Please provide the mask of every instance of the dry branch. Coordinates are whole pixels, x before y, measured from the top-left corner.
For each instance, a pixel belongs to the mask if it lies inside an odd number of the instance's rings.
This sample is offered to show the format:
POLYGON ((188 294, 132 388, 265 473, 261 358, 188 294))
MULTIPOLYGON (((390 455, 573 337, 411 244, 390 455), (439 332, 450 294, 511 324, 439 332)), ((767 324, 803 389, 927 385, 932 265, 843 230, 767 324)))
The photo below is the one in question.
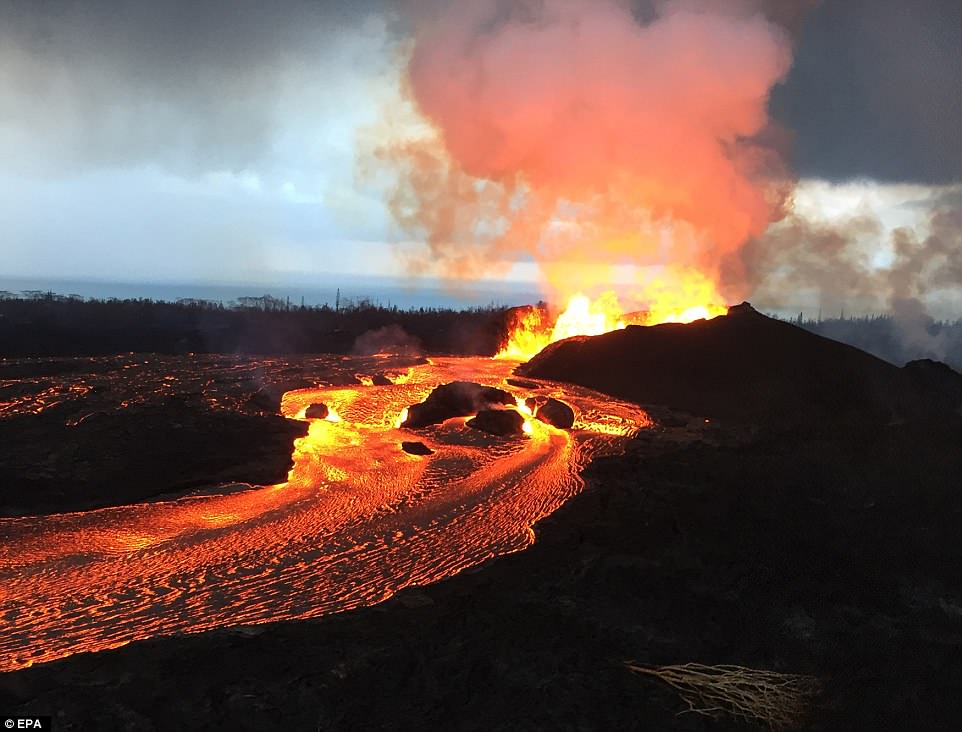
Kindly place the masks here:
POLYGON ((694 663, 664 666, 642 666, 628 660, 624 665, 633 672, 656 678, 674 688, 689 707, 686 711, 711 716, 726 714, 754 723, 760 723, 774 730, 792 729, 800 723, 811 700, 819 691, 819 681, 813 677, 752 669, 734 665, 722 665, 710 666, 694 663))

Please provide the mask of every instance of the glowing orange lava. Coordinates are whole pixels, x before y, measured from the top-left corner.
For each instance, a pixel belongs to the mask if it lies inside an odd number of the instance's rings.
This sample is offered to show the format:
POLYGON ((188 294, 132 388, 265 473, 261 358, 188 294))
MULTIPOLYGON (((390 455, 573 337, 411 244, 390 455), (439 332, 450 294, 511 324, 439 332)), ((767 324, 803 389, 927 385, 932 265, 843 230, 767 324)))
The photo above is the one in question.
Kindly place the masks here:
POLYGON ((518 396, 516 399, 516 409, 524 418, 524 422, 522 428, 525 434, 531 436, 534 432, 533 420, 534 416, 532 409, 527 404, 523 397, 518 396))
POLYGON ((570 297, 566 307, 553 321, 541 311, 533 308, 522 314, 513 325, 505 343, 495 358, 513 360, 528 360, 551 343, 575 336, 593 336, 623 328, 627 325, 655 325, 663 323, 685 323, 724 315, 727 311, 713 281, 695 270, 676 270, 648 282, 632 299, 644 304, 644 309, 625 314, 616 293, 608 290, 594 300, 580 293, 570 297))
POLYGON ((383 601, 405 586, 429 584, 496 556, 525 548, 535 539, 531 525, 560 506, 584 486, 579 471, 597 454, 619 449, 623 439, 651 424, 644 410, 582 388, 543 383, 536 390, 539 395, 563 399, 577 411, 574 429, 566 432, 533 418, 524 398, 533 393, 508 384, 513 363, 481 358, 437 358, 411 369, 403 384, 317 387, 285 393, 280 412, 289 418, 302 418, 310 404, 328 405, 328 418, 311 420, 308 434, 294 442, 293 467, 286 483, 162 501, 65 514, 0 519, 0 673, 86 651, 97 651, 156 636, 228 626, 312 617, 383 601), (466 427, 464 418, 416 431, 396 428, 406 406, 422 401, 437 384, 466 379, 512 392, 525 419, 525 437, 500 438, 466 427), (421 440, 433 453, 415 457, 400 449, 404 440, 421 440))

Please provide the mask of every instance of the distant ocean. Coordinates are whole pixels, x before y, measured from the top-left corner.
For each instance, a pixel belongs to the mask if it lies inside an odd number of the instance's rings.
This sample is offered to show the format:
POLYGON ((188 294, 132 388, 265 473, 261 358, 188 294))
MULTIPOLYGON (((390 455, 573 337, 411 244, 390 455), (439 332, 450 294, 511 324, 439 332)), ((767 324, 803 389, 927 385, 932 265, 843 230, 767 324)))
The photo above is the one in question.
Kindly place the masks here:
POLYGON ((433 280, 331 275, 328 279, 314 283, 245 283, 201 282, 177 283, 145 282, 121 282, 78 279, 0 277, 0 297, 4 291, 17 295, 30 290, 50 291, 62 295, 78 295, 84 298, 148 299, 175 302, 181 299, 199 299, 222 303, 226 306, 242 297, 258 297, 267 294, 290 302, 293 307, 302 303, 309 306, 334 305, 340 291, 341 305, 366 300, 375 305, 404 309, 417 308, 466 308, 492 305, 511 306, 537 302, 541 297, 533 283, 505 282, 486 282, 481 285, 469 284, 455 288, 433 280))

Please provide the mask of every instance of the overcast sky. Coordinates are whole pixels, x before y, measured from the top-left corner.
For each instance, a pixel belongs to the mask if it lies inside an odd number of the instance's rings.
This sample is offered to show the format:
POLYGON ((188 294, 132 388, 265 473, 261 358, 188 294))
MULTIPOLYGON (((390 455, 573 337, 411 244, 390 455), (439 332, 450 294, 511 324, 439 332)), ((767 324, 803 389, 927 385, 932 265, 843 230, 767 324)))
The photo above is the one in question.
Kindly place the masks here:
MULTIPOLYGON (((0 275, 167 281, 198 280, 280 282, 332 272, 390 273, 399 271, 385 243, 394 237, 379 189, 355 174, 356 131, 376 121, 385 101, 397 93, 397 74, 389 49, 401 33, 390 3, 293 0, 163 0, 0 0, 0 275)), ((793 168, 824 197, 827 182, 863 182, 842 188, 848 202, 861 191, 898 223, 899 192, 910 182, 917 193, 962 181, 962 3, 953 0, 824 0, 803 25, 789 78, 772 96, 774 116, 795 134, 793 168)))

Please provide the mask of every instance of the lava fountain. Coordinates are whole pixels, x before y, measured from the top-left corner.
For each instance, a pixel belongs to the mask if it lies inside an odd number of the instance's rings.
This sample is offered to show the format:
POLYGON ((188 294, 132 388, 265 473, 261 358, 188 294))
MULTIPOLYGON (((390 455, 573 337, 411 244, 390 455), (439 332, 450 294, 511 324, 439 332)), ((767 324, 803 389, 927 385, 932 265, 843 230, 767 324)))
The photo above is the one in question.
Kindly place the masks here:
POLYGON ((725 303, 745 300, 751 287, 742 247, 786 214, 794 180, 783 161, 782 135, 768 114, 769 93, 790 68, 792 50, 783 3, 665 0, 647 4, 645 13, 623 0, 452 0, 442 3, 411 3, 411 37, 399 76, 400 99, 382 116, 393 125, 369 129, 359 153, 362 166, 389 181, 385 197, 398 228, 408 235, 400 257, 413 270, 455 280, 502 276, 518 264, 533 265, 545 296, 564 309, 559 313, 532 312, 516 325, 500 356, 524 361, 549 343, 569 336, 598 334, 624 325, 690 321, 725 313, 725 303))
POLYGON ((507 338, 495 358, 524 361, 529 360, 549 344, 569 337, 598 335, 631 325, 654 325, 671 322, 686 323, 701 319, 709 319, 726 313, 727 309, 714 284, 700 273, 692 271, 675 278, 674 287, 650 287, 646 309, 627 313, 623 312, 617 296, 612 290, 594 299, 579 293, 571 297, 565 309, 553 319, 544 309, 529 307, 516 310, 508 328, 507 338))

